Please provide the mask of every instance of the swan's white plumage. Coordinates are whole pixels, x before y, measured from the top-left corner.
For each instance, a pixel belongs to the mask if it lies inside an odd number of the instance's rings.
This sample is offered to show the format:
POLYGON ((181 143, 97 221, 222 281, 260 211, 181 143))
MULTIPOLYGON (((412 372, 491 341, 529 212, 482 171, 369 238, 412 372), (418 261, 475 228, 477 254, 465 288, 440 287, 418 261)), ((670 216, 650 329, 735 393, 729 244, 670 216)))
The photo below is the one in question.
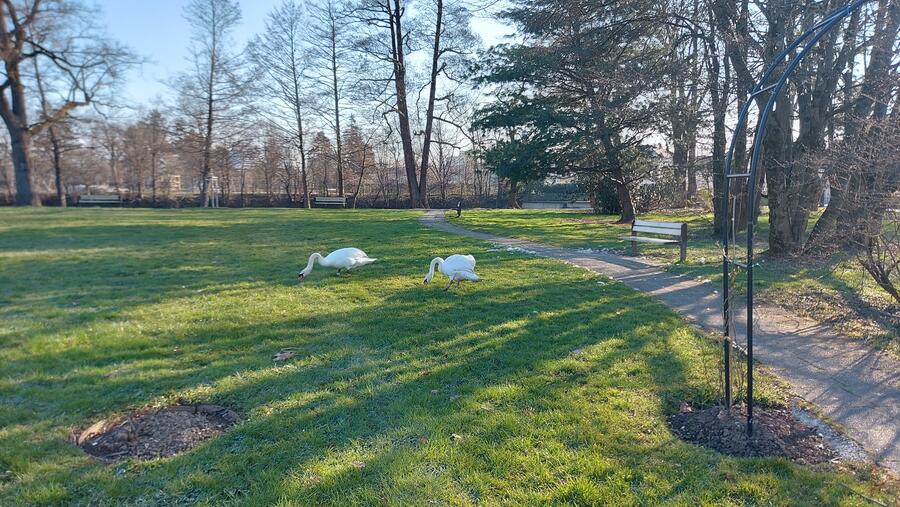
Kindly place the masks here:
POLYGON ((449 278, 450 284, 454 282, 458 283, 463 280, 477 281, 481 278, 474 272, 476 263, 475 258, 471 255, 463 255, 455 254, 444 259, 437 257, 431 261, 428 273, 425 278, 424 283, 430 282, 433 278, 435 269, 449 278))
POLYGON ((357 248, 349 247, 336 250, 323 257, 318 253, 313 253, 309 258, 307 266, 298 275, 301 280, 312 271, 313 267, 316 262, 325 267, 337 268, 339 270, 343 269, 348 271, 374 262, 378 259, 368 257, 367 253, 357 248))

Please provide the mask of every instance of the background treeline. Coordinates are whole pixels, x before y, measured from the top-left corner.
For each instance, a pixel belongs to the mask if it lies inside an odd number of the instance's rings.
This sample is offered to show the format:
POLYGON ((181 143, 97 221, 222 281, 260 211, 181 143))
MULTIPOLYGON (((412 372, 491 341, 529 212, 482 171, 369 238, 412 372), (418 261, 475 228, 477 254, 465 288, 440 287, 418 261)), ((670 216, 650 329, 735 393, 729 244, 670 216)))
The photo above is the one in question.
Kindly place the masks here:
MULTIPOLYGON (((518 204, 526 187, 552 176, 565 183, 576 182, 598 210, 620 213, 624 222, 646 208, 700 204, 710 207, 722 224, 721 182, 726 147, 741 103, 747 98, 758 74, 792 39, 845 2, 828 0, 515 1, 414 0, 288 0, 276 7, 246 47, 236 47, 232 35, 242 16, 236 0, 192 0, 182 13, 193 29, 188 70, 170 80, 170 98, 152 108, 118 101, 117 82, 140 58, 104 36, 95 13, 76 0, 19 0, 2 3, 5 82, 0 89, 0 112, 7 127, 2 183, 9 200, 37 204, 43 194, 64 205, 66 195, 96 189, 123 193, 136 202, 206 205, 209 177, 215 176, 225 205, 310 205, 312 195, 344 195, 351 205, 426 207, 465 199, 473 205, 518 204), (472 30, 474 16, 494 16, 517 32, 489 49, 472 30)), ((896 142, 900 122, 898 66, 899 0, 871 0, 822 39, 805 60, 778 101, 764 141, 760 199, 748 210, 736 199, 737 215, 768 216, 770 253, 777 255, 870 242, 896 200, 900 179, 896 142), (831 198, 810 234, 808 228, 827 190, 831 198)), ((747 165, 750 129, 739 137, 735 157, 737 173, 747 165)), ((764 92, 755 98, 760 106, 769 98, 764 92)))
POLYGON ((15 50, 4 53, 7 80, 0 105, 9 135, 0 140, 5 157, 0 162, 0 187, 7 203, 60 205, 82 193, 120 193, 130 205, 206 205, 210 177, 215 177, 223 206, 310 206, 311 196, 345 196, 349 206, 409 207, 465 201, 471 205, 495 205, 499 185, 478 154, 485 144, 484 134, 473 129, 470 118, 480 99, 468 76, 483 44, 471 30, 473 11, 487 15, 480 4, 456 1, 381 2, 372 0, 283 1, 267 16, 264 29, 241 48, 232 37, 242 18, 236 0, 191 0, 182 14, 192 27, 189 69, 168 80, 170 94, 153 105, 124 103, 117 91, 124 75, 142 62, 132 51, 106 38, 95 11, 77 0, 19 0, 0 4, 0 13, 7 28, 0 41, 15 50))

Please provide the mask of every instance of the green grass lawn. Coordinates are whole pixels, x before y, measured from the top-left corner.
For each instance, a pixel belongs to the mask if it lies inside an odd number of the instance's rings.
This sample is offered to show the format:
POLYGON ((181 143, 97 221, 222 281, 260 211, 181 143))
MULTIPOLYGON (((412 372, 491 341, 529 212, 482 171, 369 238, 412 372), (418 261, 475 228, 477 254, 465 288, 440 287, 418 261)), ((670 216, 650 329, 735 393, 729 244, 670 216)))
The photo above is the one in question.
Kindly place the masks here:
MULTIPOLYGON (((840 322, 838 329, 845 334, 868 339, 871 343, 889 349, 900 357, 900 329, 880 319, 879 309, 891 304, 890 296, 871 279, 853 258, 837 256, 826 262, 799 259, 781 260, 768 257, 763 254, 757 258, 759 265, 754 271, 755 286, 762 294, 762 299, 789 306, 818 320, 826 321, 832 319, 840 322), (809 301, 808 307, 797 308, 798 297, 809 301)), ((458 220, 453 212, 447 215, 449 220, 470 229, 572 248, 609 249, 617 253, 630 254, 630 244, 618 238, 630 234, 630 224, 616 224, 617 216, 553 210, 470 210, 458 220)), ((713 215, 687 211, 683 213, 670 212, 641 215, 640 219, 688 223, 690 245, 685 263, 678 263, 679 251, 677 245, 657 245, 639 244, 639 253, 655 262, 667 265, 670 271, 721 284, 721 240, 713 235, 713 215)), ((758 254, 768 249, 768 225, 766 217, 762 217, 755 233, 755 250, 758 254)))
MULTIPOLYGON (((889 493, 871 478, 795 465, 781 459, 735 459, 680 442, 666 428, 664 417, 684 402, 713 403, 718 397, 718 349, 666 308, 608 279, 560 263, 495 249, 491 245, 424 229, 413 212, 275 210, 116 210, 0 209, 0 505, 75 504, 108 505, 242 504, 257 505, 593 504, 604 505, 792 504, 863 505, 864 495, 887 499, 889 493), (71 430, 132 408, 174 403, 177 398, 228 405, 244 417, 232 431, 182 455, 146 462, 100 463, 66 441, 71 430), (455 252, 475 254, 483 281, 448 292, 420 283, 431 257, 455 252), (360 247, 380 261, 344 278, 318 268, 300 285, 295 274, 309 253, 350 245, 360 247), (273 364, 270 355, 285 347, 296 347, 299 358, 286 364, 273 364)), ((780 399, 770 382, 761 380, 761 396, 770 402, 780 399)))

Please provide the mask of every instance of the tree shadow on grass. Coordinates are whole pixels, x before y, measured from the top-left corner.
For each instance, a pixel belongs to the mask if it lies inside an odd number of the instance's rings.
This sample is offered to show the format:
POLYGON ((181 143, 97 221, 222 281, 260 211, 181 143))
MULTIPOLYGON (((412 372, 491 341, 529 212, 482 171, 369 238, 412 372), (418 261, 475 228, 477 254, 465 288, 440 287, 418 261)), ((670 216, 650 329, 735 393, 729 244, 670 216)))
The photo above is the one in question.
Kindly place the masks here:
MULTIPOLYGON (((545 436, 566 446, 575 463, 607 459, 593 480, 610 482, 600 493, 643 501, 659 498, 659 492, 638 493, 641 485, 653 475, 641 463, 671 466, 675 457, 703 467, 720 460, 704 452, 686 452, 681 444, 673 444, 659 418, 670 398, 703 397, 707 386, 686 375, 685 357, 672 346, 680 327, 678 319, 661 308, 655 308, 656 322, 646 324, 647 306, 636 308, 643 298, 619 287, 603 300, 532 301, 537 317, 504 317, 522 302, 514 300, 466 322, 440 315, 444 308, 421 314, 421 291, 408 290, 380 308, 350 312, 344 317, 362 332, 353 338, 316 328, 321 340, 308 344, 311 353, 296 364, 267 369, 213 389, 212 399, 241 409, 248 417, 236 430, 191 452, 138 469, 138 475, 86 474, 91 464, 76 476, 75 487, 96 493, 123 492, 123 501, 137 495, 161 494, 159 502, 190 500, 223 501, 231 494, 264 504, 291 497, 302 503, 342 503, 353 497, 364 502, 372 495, 421 501, 423 494, 451 501, 465 496, 475 501, 499 494, 480 475, 492 476, 489 482, 528 480, 556 495, 579 497, 583 492, 569 491, 561 477, 519 476, 531 461, 514 457, 515 453, 539 452, 546 442, 521 443, 533 433, 542 434, 540 418, 552 428, 545 436), (368 336, 364 330, 379 328, 386 313, 397 319, 396 337, 368 336), (623 468, 634 475, 626 482, 611 481, 623 468), (410 316, 440 324, 423 330, 410 316), (570 403, 572 397, 587 396, 586 405, 570 403), (83 474, 98 482, 77 484, 83 474), (443 326, 451 319, 458 327, 443 326), (406 483, 411 476, 424 480, 406 483), (559 330, 559 319, 568 325, 559 330)), ((540 289, 549 298, 572 292, 572 283, 518 287, 517 294, 540 289)), ((504 294, 488 291, 468 295, 467 304, 488 304, 504 294)), ((301 318, 273 323, 285 332, 304 324, 301 318)), ((697 478, 684 477, 671 488, 686 493, 697 478)), ((554 473, 578 473, 574 468, 563 466, 554 473)))
MULTIPOLYGON (((496 317, 484 311, 468 320, 420 312, 421 290, 410 290, 380 308, 348 313, 344 317, 361 333, 350 337, 327 330, 328 324, 310 331, 320 338, 301 345, 300 350, 309 349, 305 357, 323 359, 281 368, 261 368, 258 358, 226 353, 218 370, 223 373, 260 368, 260 379, 248 374, 245 381, 235 380, 226 387, 214 388, 214 399, 251 414, 259 406, 278 404, 282 398, 322 390, 310 403, 288 408, 276 415, 250 419, 239 431, 258 435, 291 433, 290 427, 340 427, 340 422, 359 416, 366 420, 386 407, 398 406, 388 421, 376 416, 374 427, 350 424, 352 431, 342 432, 332 445, 375 436, 379 432, 404 426, 393 420, 412 405, 421 409, 430 405, 431 390, 450 385, 464 393, 514 377, 527 377, 536 364, 571 353, 573 347, 587 345, 593 339, 588 324, 574 325, 562 335, 541 337, 555 327, 549 320, 521 318, 521 323, 509 324, 509 311, 518 309, 522 302, 516 299, 499 305, 490 302, 510 294, 526 294, 534 287, 522 286, 467 294, 466 303, 475 306, 494 304, 496 317), (385 318, 397 322, 392 336, 367 336, 365 330, 383 328, 385 318), (437 322, 437 327, 421 326, 431 320, 437 322), (279 420, 287 425, 277 429, 279 420)), ((84 374, 63 380, 71 385, 64 395, 72 398, 95 399, 103 393, 118 392, 109 380, 84 374)), ((568 303, 551 305, 538 305, 539 311, 566 312, 565 318, 577 323, 589 310, 593 319, 627 319, 627 315, 621 311, 616 315, 618 304, 588 305, 583 310, 571 310, 568 303)), ((269 334, 289 333, 307 323, 303 318, 274 322, 269 334)), ((246 350, 245 344, 253 338, 227 341, 223 335, 215 342, 221 350, 246 350)), ((543 293, 571 291, 569 284, 544 285, 538 287, 543 293)), ((450 415, 453 404, 445 401, 437 414, 450 415)), ((259 331, 249 327, 230 336, 251 336, 259 331)), ((121 392, 152 388, 139 381, 121 392)), ((55 392, 62 387, 51 382, 42 387, 55 392)), ((247 452, 248 456, 265 459, 260 453, 247 452)), ((215 385, 217 379, 211 378, 207 382, 215 385)), ((445 308, 434 310, 443 313, 445 308)))
MULTIPOLYGON (((340 305, 320 308, 313 316, 268 316, 263 323, 198 322, 144 350, 127 341, 91 355, 82 350, 49 349, 42 358, 22 356, 3 368, 17 373, 42 368, 42 376, 5 386, 0 393, 21 392, 28 412, 10 416, 17 424, 0 435, 0 449, 10 449, 5 465, 43 470, 18 479, 10 491, 28 491, 43 484, 65 484, 60 501, 150 502, 155 503, 244 501, 265 504, 291 498, 302 504, 393 501, 410 504, 433 498, 455 504, 461 501, 651 501, 663 498, 723 497, 708 469, 726 466, 742 477, 777 474, 770 487, 782 493, 790 489, 797 470, 778 461, 733 460, 673 442, 661 417, 676 401, 709 399, 713 383, 694 364, 708 360, 702 351, 715 349, 690 332, 674 314, 617 284, 599 287, 592 278, 578 278, 560 265, 507 254, 491 254, 505 262, 487 269, 541 273, 536 264, 556 276, 569 272, 564 280, 484 283, 449 293, 411 283, 409 288, 385 288, 380 301, 343 311, 340 305), (123 468, 100 465, 59 440, 66 428, 168 395, 226 404, 242 412, 246 420, 231 432, 181 456, 123 468), (297 347, 299 360, 276 368, 268 356, 284 346, 297 347), (100 366, 120 363, 123 370, 112 376, 100 366), (185 360, 171 361, 176 346, 185 360)), ((430 248, 446 250, 461 244, 487 256, 484 245, 401 229, 431 244, 386 249, 393 257, 420 256, 430 248)), ((393 276, 410 276, 423 268, 413 265, 393 271, 373 271, 364 276, 367 283, 377 284, 393 276)), ((139 295, 136 309, 171 293, 139 295)), ((148 292, 172 290, 167 286, 155 286, 148 292)), ((261 283, 277 286, 276 276, 261 283)), ((322 298, 339 294, 312 292, 322 298)), ((318 288, 331 285, 318 278, 318 288)))

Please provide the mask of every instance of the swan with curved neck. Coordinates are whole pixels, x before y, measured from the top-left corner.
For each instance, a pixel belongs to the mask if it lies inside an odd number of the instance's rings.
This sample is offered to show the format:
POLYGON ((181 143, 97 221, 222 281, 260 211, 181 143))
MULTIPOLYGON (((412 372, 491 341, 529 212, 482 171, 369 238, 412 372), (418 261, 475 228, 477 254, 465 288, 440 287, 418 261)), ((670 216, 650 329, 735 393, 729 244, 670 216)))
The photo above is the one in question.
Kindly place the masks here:
POLYGON ((309 257, 307 265, 303 270, 298 273, 298 279, 302 281, 305 277, 309 275, 316 263, 324 267, 337 268, 339 274, 342 270, 348 272, 355 268, 375 262, 377 259, 368 257, 368 255, 360 249, 350 247, 336 250, 323 257, 320 253, 314 253, 309 257))
POLYGON ((431 262, 423 283, 428 284, 432 279, 436 269, 441 273, 448 277, 449 283, 444 290, 448 290, 455 281, 458 285, 462 280, 477 281, 481 279, 474 271, 476 262, 473 256, 454 254, 445 259, 438 257, 434 258, 431 262))

